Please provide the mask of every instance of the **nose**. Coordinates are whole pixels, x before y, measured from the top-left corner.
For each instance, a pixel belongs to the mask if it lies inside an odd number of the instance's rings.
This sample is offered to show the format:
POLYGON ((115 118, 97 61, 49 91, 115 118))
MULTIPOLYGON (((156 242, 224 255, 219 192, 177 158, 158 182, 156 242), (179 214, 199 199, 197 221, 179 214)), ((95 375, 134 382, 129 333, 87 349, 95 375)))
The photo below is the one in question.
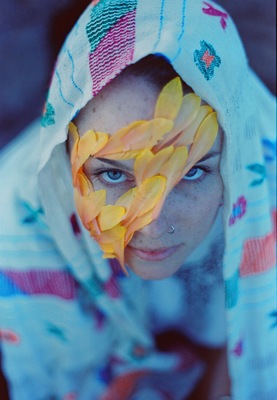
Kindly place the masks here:
POLYGON ((167 223, 165 216, 161 214, 156 219, 146 226, 139 230, 140 233, 147 237, 151 238, 156 239, 160 237, 170 229, 168 224, 167 223))

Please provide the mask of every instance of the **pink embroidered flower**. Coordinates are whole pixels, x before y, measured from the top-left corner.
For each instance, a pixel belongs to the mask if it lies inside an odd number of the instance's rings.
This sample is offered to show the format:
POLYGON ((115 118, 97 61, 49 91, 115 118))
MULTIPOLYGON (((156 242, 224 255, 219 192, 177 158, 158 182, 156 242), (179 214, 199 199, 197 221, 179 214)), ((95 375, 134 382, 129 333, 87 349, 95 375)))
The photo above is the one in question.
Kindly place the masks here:
POLYGON ((229 226, 233 225, 236 221, 238 219, 242 218, 242 216, 246 213, 247 203, 247 202, 244 196, 240 196, 237 200, 236 203, 233 204, 233 208, 232 213, 229 219, 229 226))
POLYGON ((225 29, 227 25, 226 21, 228 17, 228 14, 214 7, 210 4, 204 1, 206 8, 202 8, 203 12, 208 15, 213 16, 220 17, 220 23, 223 29, 225 29))

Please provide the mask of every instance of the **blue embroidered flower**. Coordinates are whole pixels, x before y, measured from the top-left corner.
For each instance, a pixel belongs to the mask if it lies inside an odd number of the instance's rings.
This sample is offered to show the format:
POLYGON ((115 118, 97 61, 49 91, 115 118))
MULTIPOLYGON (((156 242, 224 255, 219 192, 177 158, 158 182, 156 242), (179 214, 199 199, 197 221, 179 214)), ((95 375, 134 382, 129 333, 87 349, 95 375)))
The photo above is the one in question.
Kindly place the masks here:
POLYGON ((209 80, 213 78, 214 72, 215 67, 219 67, 221 63, 221 59, 220 58, 216 53, 212 45, 203 40, 200 42, 201 50, 195 50, 194 53, 194 61, 197 66, 201 72, 204 76, 206 80, 209 80))

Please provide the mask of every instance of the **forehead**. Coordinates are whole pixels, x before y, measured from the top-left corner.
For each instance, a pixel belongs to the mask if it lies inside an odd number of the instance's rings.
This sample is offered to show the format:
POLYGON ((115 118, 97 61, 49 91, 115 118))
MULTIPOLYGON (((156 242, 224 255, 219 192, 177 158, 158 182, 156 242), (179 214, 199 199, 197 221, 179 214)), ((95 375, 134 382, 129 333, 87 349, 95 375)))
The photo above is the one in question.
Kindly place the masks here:
MULTIPOLYGON (((75 121, 81 137, 87 130, 91 129, 107 133, 111 136, 120 129, 128 125, 133 121, 146 120, 151 120, 153 117, 157 99, 162 88, 152 82, 148 79, 142 76, 136 76, 128 73, 119 76, 110 83, 94 98, 82 109, 75 121)), ((219 126, 219 131, 216 139, 212 147, 211 151, 221 151, 222 148, 223 136, 222 130, 219 126)), ((189 91, 183 88, 184 94, 189 91)))
POLYGON ((76 119, 76 123, 78 127, 80 135, 84 134, 88 129, 92 129, 108 133, 111 135, 121 128, 137 120, 149 120, 153 118, 155 106, 160 90, 157 86, 143 78, 129 75, 123 77, 119 76, 107 86, 81 110, 76 119))

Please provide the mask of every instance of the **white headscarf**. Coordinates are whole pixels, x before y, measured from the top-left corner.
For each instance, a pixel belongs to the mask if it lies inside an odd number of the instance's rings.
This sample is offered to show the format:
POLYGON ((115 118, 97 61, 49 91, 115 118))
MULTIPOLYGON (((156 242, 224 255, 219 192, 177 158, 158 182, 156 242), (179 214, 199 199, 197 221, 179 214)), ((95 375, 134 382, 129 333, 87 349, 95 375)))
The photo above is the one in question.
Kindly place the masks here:
MULTIPOLYGON (((51 270, 69 271, 78 284, 79 297, 73 294, 70 302, 61 303, 51 312, 48 304, 54 300, 46 290, 43 298, 24 309, 26 319, 38 313, 44 317, 35 319, 36 331, 43 334, 35 339, 37 351, 50 351, 36 362, 37 370, 29 372, 36 382, 42 382, 44 396, 48 398, 50 392, 64 399, 72 392, 78 398, 116 399, 111 376, 124 376, 135 385, 141 372, 145 380, 150 369, 175 371, 181 359, 174 356, 165 357, 153 351, 153 341, 147 328, 149 323, 145 309, 144 283, 135 277, 125 278, 114 275, 108 262, 102 259, 98 246, 78 223, 73 200, 68 158, 65 144, 68 132, 68 124, 95 95, 127 66, 150 54, 158 54, 165 57, 184 81, 203 99, 217 111, 219 122, 224 132, 221 172, 224 183, 223 223, 225 246, 222 274, 225 283, 227 327, 228 361, 234 399, 242 400, 275 399, 277 395, 276 280, 273 214, 276 210, 274 195, 275 128, 273 116, 275 111, 273 98, 249 67, 242 44, 230 16, 219 6, 210 1, 190 0, 102 0, 93 2, 82 15, 65 42, 57 61, 43 117, 40 143, 38 180, 28 190, 28 206, 32 203, 39 216, 41 236, 51 238, 46 246, 51 253, 51 270), (62 326, 67 334, 60 333, 60 343, 44 337, 43 322, 51 333, 62 326), (114 365, 110 378, 99 378, 101 366, 103 375, 109 365, 114 365), (102 396, 108 385, 112 397, 102 396), (136 346, 142 356, 136 358, 134 354, 136 346), (57 345, 56 355, 51 350, 57 345), (66 311, 61 315, 62 306, 66 311)), ((14 399, 30 399, 28 389, 20 387, 28 373, 21 373, 12 364, 17 358, 3 345, 4 368, 13 385, 14 399)), ((187 379, 184 385, 183 374, 174 373, 176 380, 171 394, 173 399, 181 399, 189 393, 201 371, 201 364, 187 369, 187 379)), ((22 332, 22 323, 9 323, 15 329, 22 332)), ((32 268, 41 270, 43 264, 41 260, 32 268)), ((33 382, 32 394, 39 390, 33 382)), ((168 371, 165 376, 172 378, 168 371)), ((7 317, 2 323, 7 324, 7 317)))

